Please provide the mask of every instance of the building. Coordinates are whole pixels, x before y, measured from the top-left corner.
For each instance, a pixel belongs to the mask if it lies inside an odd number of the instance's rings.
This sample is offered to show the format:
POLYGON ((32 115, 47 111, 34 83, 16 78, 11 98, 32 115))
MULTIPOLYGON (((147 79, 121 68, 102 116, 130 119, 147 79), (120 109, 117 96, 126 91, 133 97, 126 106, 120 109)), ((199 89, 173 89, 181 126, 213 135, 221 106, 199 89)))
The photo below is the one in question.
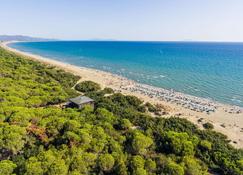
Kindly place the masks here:
POLYGON ((68 105, 69 107, 73 107, 81 109, 86 105, 90 105, 90 106, 94 107, 94 100, 86 96, 80 96, 73 98, 69 99, 69 103, 68 105))

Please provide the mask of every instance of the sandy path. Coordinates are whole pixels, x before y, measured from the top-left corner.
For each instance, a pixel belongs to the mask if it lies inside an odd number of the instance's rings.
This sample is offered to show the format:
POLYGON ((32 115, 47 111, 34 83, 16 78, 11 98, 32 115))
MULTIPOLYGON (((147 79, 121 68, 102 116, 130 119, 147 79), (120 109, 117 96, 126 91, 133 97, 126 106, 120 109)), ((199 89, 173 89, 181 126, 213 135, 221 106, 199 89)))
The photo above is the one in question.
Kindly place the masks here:
POLYGON ((127 79, 110 73, 89 68, 82 67, 76 66, 58 61, 24 52, 8 47, 9 42, 1 42, 0 46, 8 50, 24 56, 29 59, 41 62, 42 63, 55 66, 73 74, 81 76, 83 80, 90 80, 99 83, 103 87, 110 87, 119 92, 121 92, 124 94, 134 95, 140 98, 145 101, 148 101, 154 104, 161 104, 169 108, 169 115, 176 115, 180 114, 179 118, 180 117, 186 118, 197 125, 202 129, 202 123, 198 123, 198 119, 203 118, 203 122, 211 122, 214 126, 215 130, 224 134, 228 136, 231 141, 232 145, 238 148, 243 148, 243 113, 237 114, 232 114, 224 111, 225 108, 230 108, 226 104, 219 108, 215 112, 208 114, 206 113, 193 111, 176 104, 163 101, 157 98, 150 98, 149 96, 127 90, 122 89, 121 87, 128 86, 133 86, 136 82, 127 79))

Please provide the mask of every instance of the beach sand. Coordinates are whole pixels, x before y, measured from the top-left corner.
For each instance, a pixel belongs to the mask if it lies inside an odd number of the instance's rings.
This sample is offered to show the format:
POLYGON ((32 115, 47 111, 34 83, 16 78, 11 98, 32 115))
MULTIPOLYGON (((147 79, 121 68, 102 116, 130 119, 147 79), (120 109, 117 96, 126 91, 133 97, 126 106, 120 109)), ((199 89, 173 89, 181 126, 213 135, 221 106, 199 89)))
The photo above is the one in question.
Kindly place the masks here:
MULTIPOLYGON (((155 96, 151 97, 151 95, 144 94, 137 91, 130 90, 137 86, 141 85, 131 80, 129 80, 123 77, 106 72, 89 68, 82 67, 76 66, 36 55, 24 52, 11 48, 6 45, 11 42, 1 42, 0 46, 5 49, 24 56, 28 59, 34 60, 46 64, 55 66, 68 72, 72 73, 81 77, 81 81, 90 80, 99 83, 103 87, 108 87, 112 88, 116 91, 128 95, 133 95, 138 97, 146 102, 150 102, 154 104, 161 104, 166 107, 167 111, 169 114, 161 117, 177 116, 180 117, 185 118, 202 128, 202 124, 206 122, 211 122, 214 126, 214 130, 222 133, 226 135, 231 142, 232 145, 237 148, 243 148, 243 113, 230 113, 225 111, 235 108, 231 106, 218 103, 214 103, 216 107, 214 112, 207 113, 205 112, 199 112, 186 108, 181 105, 174 102, 169 102, 155 96), (203 122, 197 122, 200 118, 203 122)), ((184 94, 171 92, 175 94, 183 97, 184 94)), ((165 90, 166 92, 169 90, 165 90)), ((163 89, 160 90, 164 91, 163 89)))

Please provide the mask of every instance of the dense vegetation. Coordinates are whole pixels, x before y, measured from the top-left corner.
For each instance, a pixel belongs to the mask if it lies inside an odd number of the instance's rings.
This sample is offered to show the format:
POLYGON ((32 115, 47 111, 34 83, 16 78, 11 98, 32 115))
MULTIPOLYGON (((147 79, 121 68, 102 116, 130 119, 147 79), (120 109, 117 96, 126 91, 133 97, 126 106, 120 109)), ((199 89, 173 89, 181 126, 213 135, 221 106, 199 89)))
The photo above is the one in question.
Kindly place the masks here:
POLYGON ((95 100, 95 109, 88 106, 81 110, 68 108, 62 109, 53 105, 63 102, 68 98, 77 95, 71 88, 79 78, 59 70, 20 57, 0 49, 0 169, 0 175, 18 174, 35 175, 67 175, 91 174, 150 175, 155 174, 178 175, 203 175, 212 172, 234 175, 243 174, 243 164, 242 151, 233 148, 225 136, 210 129, 200 131, 195 125, 184 119, 173 118, 150 117, 148 112, 156 112, 158 108, 148 103, 144 104, 141 100, 132 96, 127 96, 117 93, 107 96, 105 94, 114 92, 110 89, 97 89, 85 90, 86 95, 95 100))
POLYGON ((101 89, 100 85, 94 82, 90 81, 84 81, 80 83, 75 86, 75 89, 81 92, 88 92, 97 91, 101 89))

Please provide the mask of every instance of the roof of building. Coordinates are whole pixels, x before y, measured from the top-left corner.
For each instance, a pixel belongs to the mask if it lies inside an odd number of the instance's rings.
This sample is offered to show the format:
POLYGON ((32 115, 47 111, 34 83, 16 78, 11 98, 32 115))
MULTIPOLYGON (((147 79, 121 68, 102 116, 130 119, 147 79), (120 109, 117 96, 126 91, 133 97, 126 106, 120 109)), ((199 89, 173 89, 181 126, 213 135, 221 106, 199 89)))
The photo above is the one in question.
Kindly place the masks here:
POLYGON ((73 98, 69 99, 69 101, 79 105, 91 102, 94 102, 94 100, 86 96, 80 96, 73 98))

